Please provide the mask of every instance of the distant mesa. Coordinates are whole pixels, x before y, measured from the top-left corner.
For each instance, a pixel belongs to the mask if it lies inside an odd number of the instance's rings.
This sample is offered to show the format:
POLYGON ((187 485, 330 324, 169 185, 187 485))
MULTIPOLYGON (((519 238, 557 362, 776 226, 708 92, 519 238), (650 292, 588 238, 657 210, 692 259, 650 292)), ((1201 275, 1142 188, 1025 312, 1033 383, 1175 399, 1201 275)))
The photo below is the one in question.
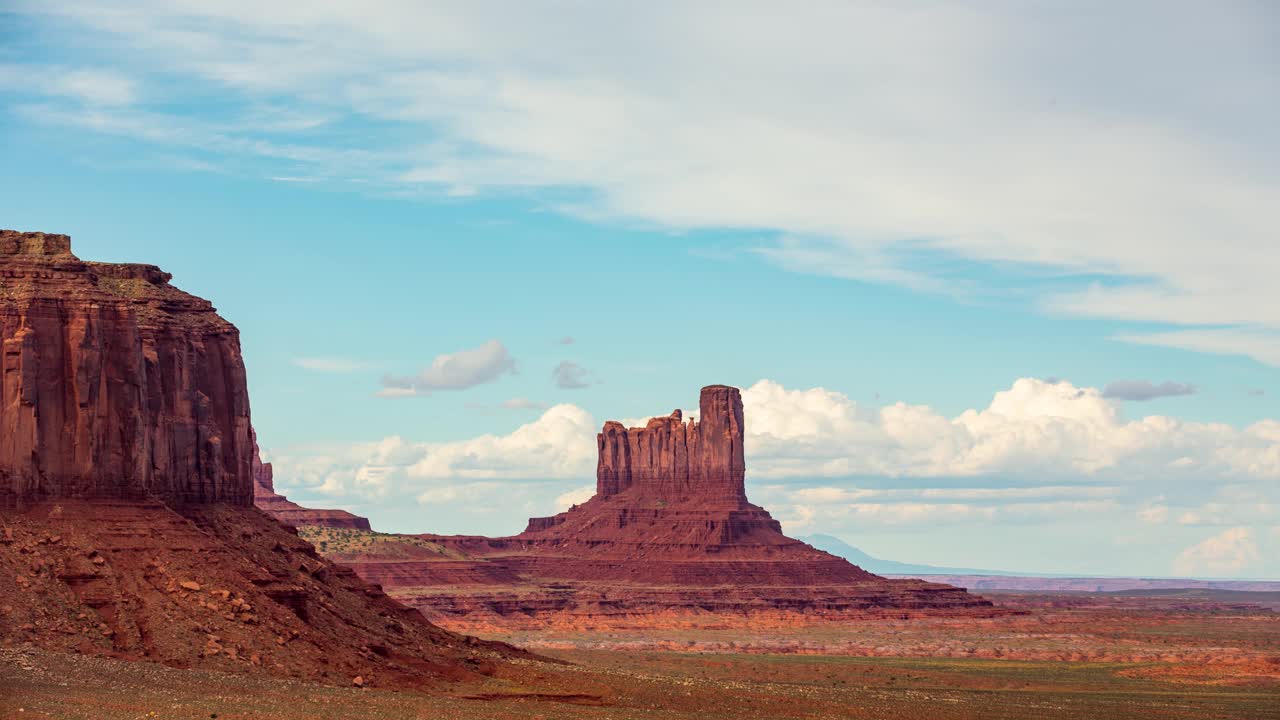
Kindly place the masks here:
POLYGON ((370 531, 371 527, 368 519, 343 510, 333 509, 315 509, 307 508, 290 501, 287 497, 276 492, 274 486, 274 470, 272 464, 262 462, 260 452, 255 439, 253 464, 254 488, 254 504, 284 524, 296 527, 321 527, 370 531))
POLYGON ((888 580, 783 534, 778 521, 746 499, 743 407, 739 389, 715 384, 701 389, 699 420, 685 420, 679 410, 634 429, 608 421, 598 436, 597 492, 590 500, 556 516, 532 518, 522 534, 503 538, 428 535, 382 535, 374 542, 327 542, 329 555, 443 624, 460 629, 534 627, 560 623, 589 623, 596 626, 706 621, 716 623, 807 622, 924 615, 988 616, 1001 613, 988 601, 955 587, 915 580, 888 580))

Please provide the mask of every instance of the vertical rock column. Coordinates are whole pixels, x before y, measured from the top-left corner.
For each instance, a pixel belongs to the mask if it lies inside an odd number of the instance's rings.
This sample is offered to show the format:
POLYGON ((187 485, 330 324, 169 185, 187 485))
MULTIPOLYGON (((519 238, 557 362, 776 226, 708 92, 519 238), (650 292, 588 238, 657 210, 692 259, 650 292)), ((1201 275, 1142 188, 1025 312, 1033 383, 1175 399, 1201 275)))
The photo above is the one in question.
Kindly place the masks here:
POLYGON ((694 498, 736 504, 745 502, 745 467, 743 445, 743 412, 740 392, 735 388, 715 384, 702 389, 700 400, 700 420, 685 423, 679 409, 668 416, 651 419, 644 428, 626 428, 618 422, 608 421, 598 437, 597 497, 605 498, 627 491, 638 497, 673 501, 694 498))
POLYGON ((154 497, 176 503, 227 502, 244 506, 253 502, 253 444, 245 371, 236 328, 217 315, 211 304, 169 285, 170 275, 151 265, 90 263, 74 257, 67 236, 0 230, 0 504, 63 497, 154 497))

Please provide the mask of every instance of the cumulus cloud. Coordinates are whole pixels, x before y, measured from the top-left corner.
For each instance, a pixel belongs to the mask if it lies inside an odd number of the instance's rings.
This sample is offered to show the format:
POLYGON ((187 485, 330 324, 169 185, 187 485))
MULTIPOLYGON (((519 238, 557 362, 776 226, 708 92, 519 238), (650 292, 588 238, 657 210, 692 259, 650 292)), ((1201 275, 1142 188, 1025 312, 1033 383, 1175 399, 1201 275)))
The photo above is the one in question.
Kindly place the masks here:
POLYGON ((303 369, 329 373, 346 373, 359 371, 371 367, 368 363, 347 358, 335 357, 299 357, 292 360, 292 364, 303 369))
MULTIPOLYGON (((790 531, 973 523, 1040 524, 1108 518, 1117 523, 1138 521, 1149 527, 1274 525, 1280 516, 1280 422, 1268 419, 1242 429, 1161 416, 1125 420, 1119 403, 1096 388, 1024 378, 994 395, 988 406, 947 417, 926 406, 895 404, 865 408, 845 395, 820 388, 791 389, 765 379, 744 390, 749 491, 755 501, 773 510, 790 531)), ((462 507, 483 503, 537 515, 587 499, 592 489, 585 485, 569 492, 563 483, 580 483, 594 475, 597 421, 581 407, 562 403, 506 435, 489 435, 448 443, 413 442, 394 436, 372 443, 272 451, 280 486, 349 503, 406 501, 462 507), (532 503, 528 482, 552 481, 536 507, 511 505, 517 495, 532 503)))
POLYGON ((869 475, 895 477, 963 477, 1000 474, 1016 477, 1162 477, 1199 474, 1280 479, 1280 446, 1275 438, 1280 424, 1269 420, 1238 430, 1226 424, 1190 422, 1158 415, 1126 422, 1117 404, 1097 389, 1077 387, 1068 382, 1023 378, 996 394, 988 406, 947 418, 927 406, 898 403, 877 408, 863 407, 843 394, 820 389, 792 390, 764 379, 743 392, 753 476, 767 478, 869 475))
POLYGON ((561 361, 552 371, 552 378, 555 385, 563 389, 579 389, 587 387, 592 384, 590 372, 576 363, 569 361, 561 361))
POLYGON ((377 394, 383 397, 405 397, 429 395, 432 391, 447 390, 459 390, 494 381, 503 375, 515 372, 515 362, 505 346, 499 340, 491 340, 475 348, 437 356, 430 365, 415 376, 387 376, 382 379, 383 389, 377 394))
MULTIPOLYGON (((506 435, 483 435, 463 441, 438 443, 408 441, 397 435, 375 442, 323 447, 302 446, 273 450, 271 455, 280 485, 310 494, 365 500, 383 500, 407 496, 437 501, 467 485, 488 482, 532 481, 590 477, 595 465, 595 422, 589 413, 575 406, 564 404, 548 408, 538 419, 523 425, 506 435)), ((489 486, 481 484, 471 490, 489 486)))
POLYGON ((1157 384, 1144 380, 1119 380, 1107 384, 1103 391, 1103 396, 1112 399, 1136 401, 1146 401, 1163 397, 1171 397, 1191 395, 1197 392, 1196 386, 1192 384, 1167 381, 1157 384))
POLYGON ((556 509, 559 511, 564 511, 575 505, 581 504, 592 498, 595 494, 597 488, 593 485, 586 485, 566 492, 556 497, 555 502, 556 509))
POLYGON ((1224 531, 1186 549, 1178 555, 1173 564, 1174 573, 1181 575, 1220 577, 1220 576, 1237 575, 1248 570, 1258 564, 1261 556, 1252 531, 1245 527, 1236 527, 1224 531))

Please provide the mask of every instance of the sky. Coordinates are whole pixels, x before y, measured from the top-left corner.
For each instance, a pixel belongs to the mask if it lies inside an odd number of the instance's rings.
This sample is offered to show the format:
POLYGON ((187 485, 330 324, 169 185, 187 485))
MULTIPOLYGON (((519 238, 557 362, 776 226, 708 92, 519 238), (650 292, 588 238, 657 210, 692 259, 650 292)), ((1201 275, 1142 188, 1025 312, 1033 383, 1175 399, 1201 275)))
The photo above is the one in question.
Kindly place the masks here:
POLYGON ((749 494, 795 534, 831 533, 878 557, 932 564, 1074 574, 1280 578, 1280 247, 1274 208, 1280 207, 1280 16, 1272 3, 805 3, 511 3, 0 0, 0 227, 69 233, 81 258, 156 263, 240 327, 257 430, 281 491, 303 504, 351 509, 386 531, 508 534, 591 495, 598 426, 694 408, 700 386, 724 382, 744 389, 749 494))

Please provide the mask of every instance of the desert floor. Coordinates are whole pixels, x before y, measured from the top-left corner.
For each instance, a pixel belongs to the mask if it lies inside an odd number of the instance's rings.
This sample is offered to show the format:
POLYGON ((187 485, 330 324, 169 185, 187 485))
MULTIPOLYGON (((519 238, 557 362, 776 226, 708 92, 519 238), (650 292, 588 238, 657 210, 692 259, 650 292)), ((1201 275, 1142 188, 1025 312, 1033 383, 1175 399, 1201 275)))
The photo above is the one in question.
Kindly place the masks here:
POLYGON ((0 718, 415 718, 696 718, 704 720, 723 718, 1018 718, 1280 718, 1280 616, 1265 606, 1204 595, 1114 596, 1004 594, 997 602, 1027 613, 989 620, 878 621, 834 627, 719 629, 708 618, 674 629, 645 627, 487 634, 521 643, 572 665, 537 664, 537 673, 556 677, 555 687, 580 687, 581 692, 487 694, 465 686, 445 687, 428 694, 322 686, 261 676, 242 676, 48 652, 21 645, 0 648, 0 718))

